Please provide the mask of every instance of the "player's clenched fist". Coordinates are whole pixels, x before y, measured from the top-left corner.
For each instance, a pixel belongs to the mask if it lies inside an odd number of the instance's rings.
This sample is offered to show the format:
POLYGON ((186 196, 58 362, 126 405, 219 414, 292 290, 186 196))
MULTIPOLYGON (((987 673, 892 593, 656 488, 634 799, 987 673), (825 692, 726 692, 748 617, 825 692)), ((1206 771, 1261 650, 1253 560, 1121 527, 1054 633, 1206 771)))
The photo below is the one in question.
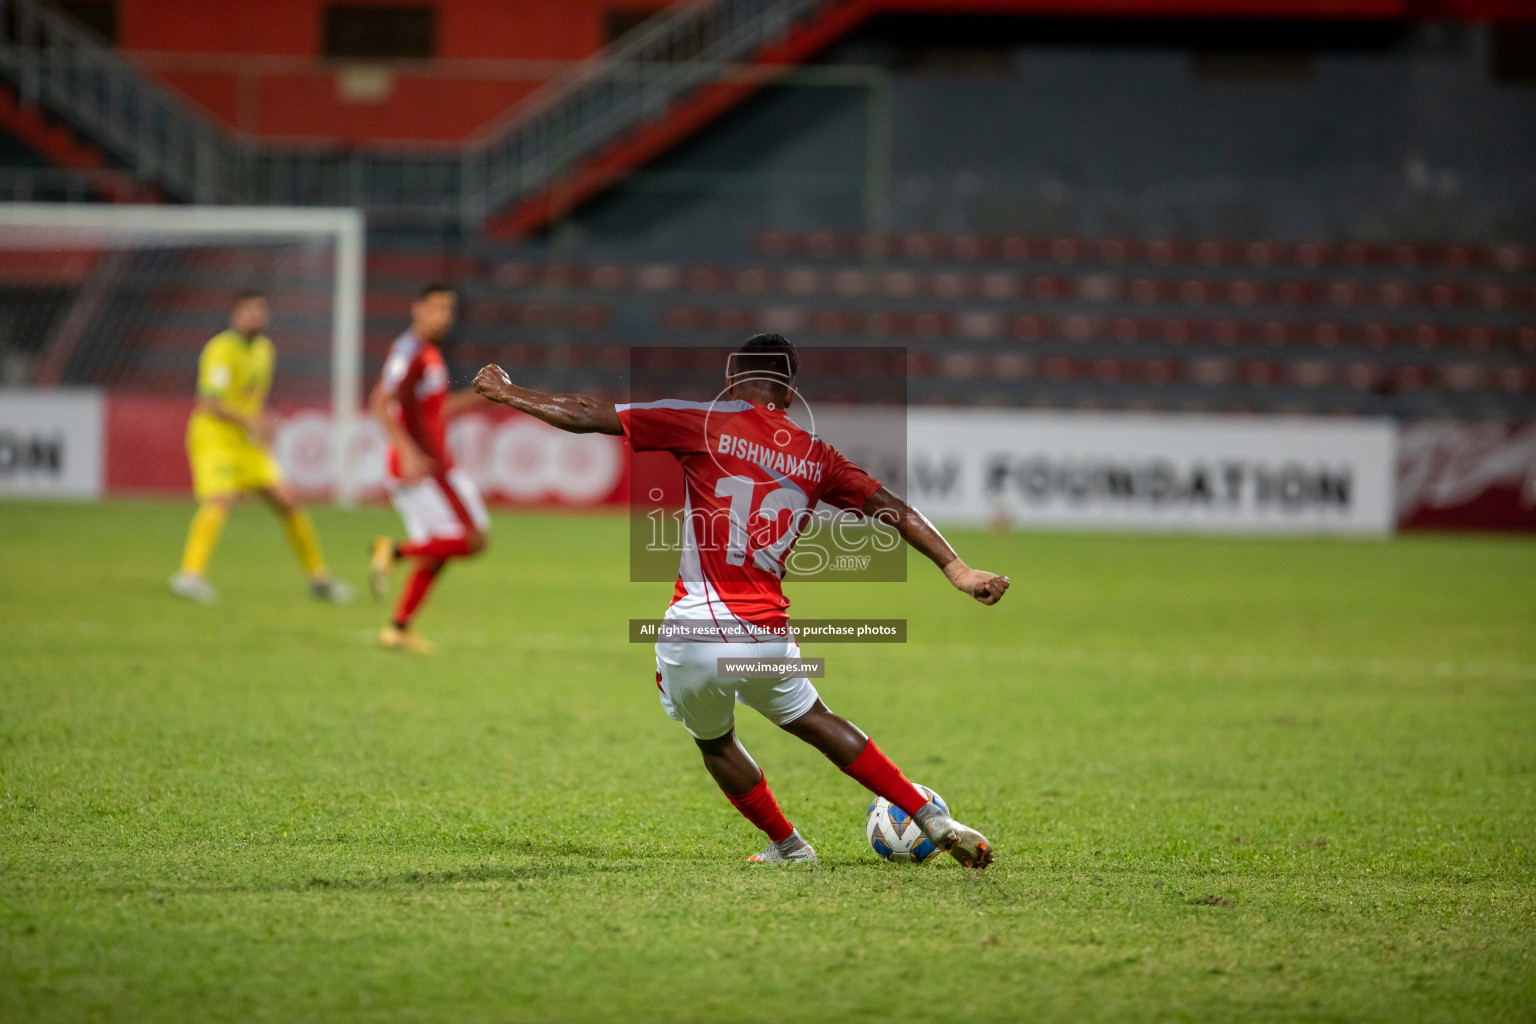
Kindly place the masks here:
POLYGON ((474 391, 489 400, 499 402, 503 400, 503 390, 512 385, 509 376, 499 365, 490 364, 483 367, 477 374, 473 382, 474 391))
POLYGON ((984 605, 992 605, 997 603, 1008 589, 1010 582, 1008 577, 970 568, 961 559, 957 558, 944 568, 944 574, 957 589, 973 597, 984 605))

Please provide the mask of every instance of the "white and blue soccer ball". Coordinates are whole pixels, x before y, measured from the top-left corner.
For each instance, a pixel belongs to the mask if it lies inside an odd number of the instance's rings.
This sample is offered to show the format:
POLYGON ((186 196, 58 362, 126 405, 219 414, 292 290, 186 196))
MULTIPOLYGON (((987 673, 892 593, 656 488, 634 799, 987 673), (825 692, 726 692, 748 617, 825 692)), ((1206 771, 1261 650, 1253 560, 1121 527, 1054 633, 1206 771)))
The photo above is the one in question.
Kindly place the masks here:
MULTIPOLYGON (((866 837, 872 850, 884 860, 921 863, 939 850, 924 834, 918 824, 901 809, 882 797, 877 797, 869 806, 866 822, 866 837)), ((943 798, 928 786, 915 786, 947 814, 949 809, 943 798)))

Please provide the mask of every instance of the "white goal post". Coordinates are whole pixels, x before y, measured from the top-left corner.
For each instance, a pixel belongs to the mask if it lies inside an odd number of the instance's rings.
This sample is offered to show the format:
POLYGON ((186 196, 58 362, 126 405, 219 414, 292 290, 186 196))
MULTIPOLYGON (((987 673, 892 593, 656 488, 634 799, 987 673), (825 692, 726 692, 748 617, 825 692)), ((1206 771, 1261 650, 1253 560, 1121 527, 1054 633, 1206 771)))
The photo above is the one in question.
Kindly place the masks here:
POLYGON ((353 501, 358 490, 346 457, 347 440, 352 437, 361 401, 365 251, 365 219, 361 210, 350 208, 324 208, 37 203, 0 203, 0 229, 12 234, 38 232, 37 245, 47 246, 46 232, 64 232, 76 239, 97 232, 116 241, 137 236, 163 244, 168 238, 191 245, 200 241, 277 241, 293 239, 325 239, 334 245, 335 268, 331 307, 331 380, 332 452, 336 502, 346 505, 353 501))

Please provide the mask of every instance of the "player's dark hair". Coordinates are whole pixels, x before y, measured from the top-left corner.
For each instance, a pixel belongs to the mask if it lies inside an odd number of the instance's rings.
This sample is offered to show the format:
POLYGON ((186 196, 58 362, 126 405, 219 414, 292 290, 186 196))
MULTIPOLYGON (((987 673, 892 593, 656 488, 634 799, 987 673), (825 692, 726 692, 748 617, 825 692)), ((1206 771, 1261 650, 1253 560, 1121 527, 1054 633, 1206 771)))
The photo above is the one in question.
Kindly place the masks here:
POLYGON ((238 291, 234 296, 230 303, 229 308, 232 311, 244 303, 252 300, 268 298, 266 293, 258 289, 250 288, 246 288, 238 291))
POLYGON ((422 301, 435 294, 444 293, 451 294, 457 297, 459 293, 455 286, 445 281, 432 281, 423 286, 417 294, 417 301, 422 301))
POLYGON ((731 367, 734 375, 770 375, 777 378, 783 378, 787 360, 789 376, 784 382, 788 384, 797 376, 800 365, 798 353, 794 345, 782 335, 775 333, 760 333, 749 338, 738 350, 731 367))

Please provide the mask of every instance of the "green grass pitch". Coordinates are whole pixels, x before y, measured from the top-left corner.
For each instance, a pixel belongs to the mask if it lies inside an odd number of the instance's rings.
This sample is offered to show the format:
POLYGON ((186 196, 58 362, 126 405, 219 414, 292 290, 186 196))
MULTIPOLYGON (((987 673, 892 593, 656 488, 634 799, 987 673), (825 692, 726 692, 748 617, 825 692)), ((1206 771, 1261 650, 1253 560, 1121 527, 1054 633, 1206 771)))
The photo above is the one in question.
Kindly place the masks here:
MULTIPOLYGON (((1209 1020, 1536 1020, 1536 545, 1527 540, 1417 537, 1390 542, 954 533, 969 562, 1014 577, 1004 604, 982 609, 914 561, 908 584, 799 586, 799 615, 908 617, 907 646, 825 645, 824 697, 996 842, 998 864, 981 875, 948 863, 885 865, 863 847, 864 791, 748 710, 739 725, 785 807, 822 856, 816 869, 747 866, 761 840, 714 789, 685 733, 658 709, 650 648, 624 642, 627 618, 659 615, 671 588, 626 583, 625 527, 616 516, 500 515, 486 556, 449 570, 419 625, 442 653, 416 660, 371 647, 383 609, 309 602, 275 520, 256 507, 235 514, 213 563, 220 604, 188 607, 165 592, 191 507, 184 504, 37 505, 0 504, 0 1020, 560 1021, 1209 1020)), ((366 538, 396 525, 386 509, 316 512, 332 563, 359 584, 366 538)))

